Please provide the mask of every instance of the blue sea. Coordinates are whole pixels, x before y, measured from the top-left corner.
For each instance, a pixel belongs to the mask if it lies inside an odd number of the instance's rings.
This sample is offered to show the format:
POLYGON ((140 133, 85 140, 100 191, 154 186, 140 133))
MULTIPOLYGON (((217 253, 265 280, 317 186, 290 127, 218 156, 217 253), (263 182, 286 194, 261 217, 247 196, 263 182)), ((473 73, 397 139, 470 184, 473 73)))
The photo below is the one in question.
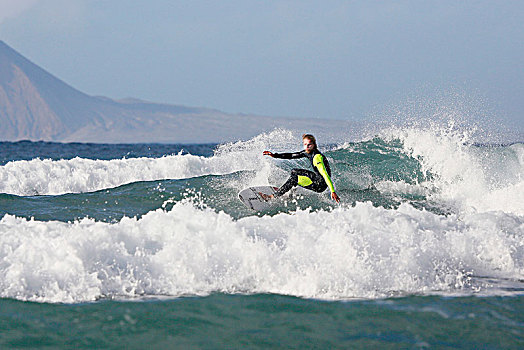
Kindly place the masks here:
POLYGON ((327 192, 319 194, 296 189, 267 212, 252 212, 236 198, 242 188, 257 185, 282 185, 293 167, 310 167, 306 160, 281 160, 263 156, 262 151, 288 152, 301 150, 301 136, 286 130, 276 130, 239 142, 197 145, 48 143, 23 141, 0 143, 0 348, 86 349, 247 348, 411 348, 520 349, 524 347, 524 144, 520 142, 477 143, 466 132, 447 128, 388 127, 365 138, 319 144, 329 160, 341 205, 334 204, 327 192))

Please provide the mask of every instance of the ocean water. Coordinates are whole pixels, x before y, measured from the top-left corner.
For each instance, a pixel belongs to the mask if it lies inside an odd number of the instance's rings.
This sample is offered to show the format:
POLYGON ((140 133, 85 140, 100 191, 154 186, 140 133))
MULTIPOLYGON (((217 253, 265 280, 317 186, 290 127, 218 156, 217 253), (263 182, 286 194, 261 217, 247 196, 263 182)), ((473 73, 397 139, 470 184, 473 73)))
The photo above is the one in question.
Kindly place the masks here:
POLYGON ((282 185, 293 167, 308 167, 306 160, 279 160, 261 156, 264 149, 279 152, 300 150, 300 136, 285 130, 276 130, 245 141, 216 145, 112 145, 29 142, 0 142, 0 348, 8 348, 372 348, 523 348, 524 340, 524 143, 475 143, 466 132, 445 128, 384 128, 372 136, 319 146, 330 162, 341 205, 334 204, 327 193, 318 194, 296 189, 269 212, 256 213, 244 207, 237 197, 238 190, 253 185, 282 185))

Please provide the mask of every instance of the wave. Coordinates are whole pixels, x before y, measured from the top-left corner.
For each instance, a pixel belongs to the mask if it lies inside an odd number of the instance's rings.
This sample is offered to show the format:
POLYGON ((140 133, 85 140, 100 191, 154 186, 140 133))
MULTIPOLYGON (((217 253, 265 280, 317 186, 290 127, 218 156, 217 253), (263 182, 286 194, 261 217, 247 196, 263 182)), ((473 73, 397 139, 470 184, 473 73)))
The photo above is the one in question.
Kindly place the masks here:
POLYGON ((160 209, 148 213, 141 218, 125 218, 115 223, 98 222, 88 218, 72 223, 53 221, 43 222, 6 215, 0 220, 0 297, 51 302, 84 302, 106 297, 134 297, 146 295, 206 295, 213 292, 234 293, 272 293, 335 300, 351 298, 377 298, 407 294, 458 293, 511 294, 523 290, 520 284, 524 271, 524 229, 522 217, 500 212, 446 216, 438 215, 403 204, 396 210, 389 210, 366 203, 358 203, 353 207, 340 207, 330 211, 298 210, 291 215, 253 216, 235 220, 229 215, 186 201, 175 203, 170 212, 160 209), (497 289, 493 281, 498 279, 508 281, 520 287, 511 290, 497 289), (484 281, 483 276, 489 276, 489 282, 484 281))
MULTIPOLYGON (((328 147, 324 152, 330 160, 335 186, 350 201, 359 201, 356 192, 377 189, 379 196, 362 196, 362 200, 378 200, 375 205, 395 208, 399 202, 419 202, 421 208, 440 207, 441 212, 484 212, 497 210, 520 215, 524 215, 524 145, 520 143, 503 146, 481 146, 473 144, 466 133, 451 129, 388 128, 382 131, 375 137, 367 140, 328 147)), ((53 195, 99 191, 141 181, 157 181, 165 179, 183 179, 214 175, 222 175, 245 171, 251 172, 250 176, 229 186, 224 182, 225 187, 237 186, 235 190, 252 185, 279 185, 285 181, 292 167, 310 167, 304 160, 292 161, 278 160, 262 156, 262 150, 269 149, 279 152, 297 150, 293 135, 285 130, 277 130, 268 134, 262 134, 250 140, 220 145, 210 157, 183 154, 165 156, 160 158, 145 158, 98 160, 78 158, 66 160, 35 159, 10 162, 0 167, 0 192, 22 196, 53 195)), ((221 206, 227 205, 227 199, 221 206)))
POLYGON ((300 195, 271 212, 254 214, 242 206, 235 196, 239 189, 251 185, 282 184, 292 167, 309 167, 304 160, 287 161, 261 156, 266 149, 278 152, 297 150, 297 136, 281 129, 246 141, 220 145, 209 158, 187 154, 167 155, 161 158, 143 158, 102 160, 84 159, 11 161, 0 167, 1 214, 6 213, 0 221, 0 297, 51 302, 80 302, 109 297, 123 298, 150 295, 206 295, 214 292, 235 293, 273 293, 323 299, 376 298, 407 294, 456 293, 521 294, 524 268, 524 187, 522 174, 524 167, 524 144, 478 146, 464 133, 445 128, 429 130, 405 127, 400 129, 388 128, 368 140, 322 147, 332 166, 334 183, 344 203, 340 206, 334 205, 327 193, 300 195))
POLYGON ((444 202, 459 211, 474 212, 483 212, 497 210, 515 214, 524 215, 524 144, 516 143, 506 146, 477 146, 472 143, 467 133, 458 132, 452 129, 423 130, 419 129, 390 129, 383 133, 382 137, 386 140, 400 140, 405 154, 420 161, 420 169, 423 175, 428 181, 422 181, 421 185, 432 190, 426 191, 428 198, 432 198, 439 202, 444 202))
POLYGON ((256 170, 262 180, 264 174, 269 172, 269 160, 261 156, 263 150, 275 144, 284 145, 290 145, 288 140, 293 139, 290 132, 278 130, 268 134, 262 134, 248 141, 220 145, 212 157, 197 156, 189 154, 167 155, 160 158, 151 158, 145 157, 102 160, 79 158, 57 160, 45 159, 39 159, 11 161, 0 167, 0 193, 14 194, 22 196, 43 195, 57 195, 67 193, 90 192, 108 188, 112 188, 125 184, 140 181, 149 181, 167 179, 180 179, 215 174, 227 174, 242 170, 256 170))
POLYGON ((233 160, 226 162, 218 157, 207 158, 202 156, 184 155, 173 155, 155 159, 147 158, 103 160, 95 160, 78 158, 56 161, 35 159, 28 161, 18 161, 8 163, 0 169, 0 192, 21 195, 54 195, 68 193, 90 192, 107 188, 111 188, 127 183, 165 179, 175 179, 186 178, 210 174, 220 174, 233 172, 244 168, 245 164, 233 160))

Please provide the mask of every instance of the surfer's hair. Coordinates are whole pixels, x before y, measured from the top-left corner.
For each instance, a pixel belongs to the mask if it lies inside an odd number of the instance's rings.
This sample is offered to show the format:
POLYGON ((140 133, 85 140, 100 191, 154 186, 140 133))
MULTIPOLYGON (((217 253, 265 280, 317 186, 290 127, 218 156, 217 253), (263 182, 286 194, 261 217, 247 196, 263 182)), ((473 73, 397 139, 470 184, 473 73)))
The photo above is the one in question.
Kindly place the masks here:
POLYGON ((306 139, 310 140, 314 145, 316 149, 317 147, 317 145, 316 140, 314 136, 310 134, 303 134, 302 136, 302 140, 306 139))

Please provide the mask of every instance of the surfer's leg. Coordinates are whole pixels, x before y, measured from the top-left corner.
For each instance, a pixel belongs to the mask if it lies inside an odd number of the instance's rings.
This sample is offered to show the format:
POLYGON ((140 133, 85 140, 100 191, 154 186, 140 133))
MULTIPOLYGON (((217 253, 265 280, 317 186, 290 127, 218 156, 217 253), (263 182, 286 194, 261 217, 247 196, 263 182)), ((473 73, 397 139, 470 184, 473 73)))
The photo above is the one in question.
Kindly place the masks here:
POLYGON ((324 192, 328 186, 326 182, 323 177, 319 174, 317 173, 313 173, 311 178, 312 180, 312 184, 306 188, 319 193, 324 192))
POLYGON ((314 178, 312 184, 304 188, 320 193, 325 191, 327 187, 327 185, 324 180, 324 179, 319 176, 318 177, 320 178, 314 178))
POLYGON ((275 195, 277 197, 281 196, 296 186, 299 185, 305 188, 308 188, 315 184, 312 178, 317 175, 313 172, 305 169, 293 169, 289 178, 278 190, 275 195))
POLYGON ((276 192, 274 196, 279 197, 281 196, 290 190, 294 187, 297 186, 298 182, 297 174, 296 173, 298 169, 293 169, 289 178, 276 192))
POLYGON ((306 181, 302 184, 298 183, 300 185, 306 189, 316 192, 320 193, 324 191, 327 187, 327 185, 325 181, 322 176, 316 173, 309 171, 308 170, 307 179, 309 181, 306 181))

